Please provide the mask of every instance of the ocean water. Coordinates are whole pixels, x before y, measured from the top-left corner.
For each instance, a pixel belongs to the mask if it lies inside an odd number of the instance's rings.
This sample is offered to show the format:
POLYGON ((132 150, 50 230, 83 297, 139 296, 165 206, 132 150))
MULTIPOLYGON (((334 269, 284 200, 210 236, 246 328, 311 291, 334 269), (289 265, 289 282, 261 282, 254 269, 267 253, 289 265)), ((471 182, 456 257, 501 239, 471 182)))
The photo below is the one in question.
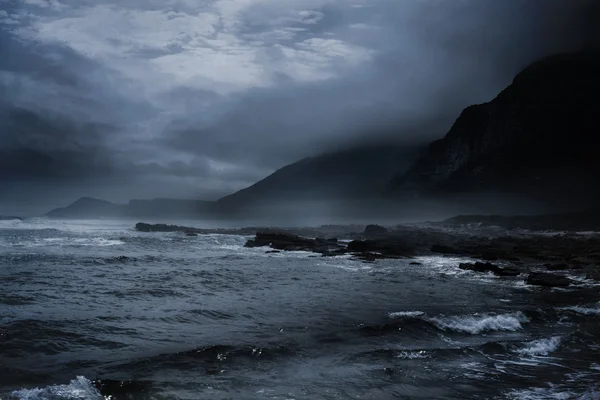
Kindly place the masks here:
POLYGON ((459 270, 460 258, 420 257, 421 265, 410 265, 411 260, 390 260, 367 264, 344 257, 326 258, 303 252, 267 254, 265 249, 245 249, 246 237, 222 235, 189 237, 176 233, 140 233, 133 230, 134 221, 58 221, 40 220, 0 222, 0 399, 55 400, 120 399, 600 399, 600 287, 579 278, 580 285, 564 291, 528 287, 520 278, 500 278, 459 270))

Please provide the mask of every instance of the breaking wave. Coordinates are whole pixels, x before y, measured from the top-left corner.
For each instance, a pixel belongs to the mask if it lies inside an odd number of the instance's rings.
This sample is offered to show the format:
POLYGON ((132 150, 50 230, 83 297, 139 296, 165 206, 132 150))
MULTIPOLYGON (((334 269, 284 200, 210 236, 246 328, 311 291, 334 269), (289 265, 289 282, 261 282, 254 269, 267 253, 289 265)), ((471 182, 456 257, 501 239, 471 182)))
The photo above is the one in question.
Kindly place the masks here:
POLYGON ((577 306, 563 307, 559 309, 561 310, 571 311, 579 314, 589 316, 600 316, 600 305, 596 305, 598 306, 588 306, 590 307, 577 306))
POLYGON ((530 321, 522 312, 509 314, 493 315, 486 314, 482 315, 476 315, 449 317, 435 317, 427 319, 439 328, 443 330, 450 330, 472 334, 477 334, 489 331, 517 331, 522 329, 522 324, 530 321))
POLYGON ((91 381, 82 376, 79 376, 68 384, 64 385, 57 385, 49 386, 44 388, 26 389, 17 390, 12 393, 12 399, 19 400, 109 400, 111 397, 105 397, 96 389, 91 381))
POLYGON ((413 318, 420 317, 425 315, 425 313, 421 311, 402 311, 400 312, 395 312, 389 313, 389 317, 394 319, 399 318, 413 318))
POLYGON ((561 343, 562 339, 560 336, 551 337, 551 338, 535 340, 530 342, 525 346, 517 351, 520 354, 530 356, 546 356, 553 352, 557 350, 561 343))

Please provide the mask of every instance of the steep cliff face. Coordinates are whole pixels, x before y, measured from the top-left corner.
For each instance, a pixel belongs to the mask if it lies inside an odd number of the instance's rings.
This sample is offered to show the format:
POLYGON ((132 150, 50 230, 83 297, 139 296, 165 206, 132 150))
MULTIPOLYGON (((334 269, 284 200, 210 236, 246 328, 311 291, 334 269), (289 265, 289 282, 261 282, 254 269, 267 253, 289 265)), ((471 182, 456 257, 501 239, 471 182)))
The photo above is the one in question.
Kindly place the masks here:
POLYGON ((600 176, 600 158, 598 154, 597 137, 600 133, 600 52, 584 52, 552 56, 535 63, 524 70, 514 79, 513 83, 489 103, 472 106, 464 110, 447 135, 438 141, 433 142, 408 172, 398 176, 392 182, 392 188, 399 192, 411 191, 421 194, 435 192, 472 192, 489 190, 564 194, 564 190, 574 190, 580 193, 599 192, 596 181, 600 176))

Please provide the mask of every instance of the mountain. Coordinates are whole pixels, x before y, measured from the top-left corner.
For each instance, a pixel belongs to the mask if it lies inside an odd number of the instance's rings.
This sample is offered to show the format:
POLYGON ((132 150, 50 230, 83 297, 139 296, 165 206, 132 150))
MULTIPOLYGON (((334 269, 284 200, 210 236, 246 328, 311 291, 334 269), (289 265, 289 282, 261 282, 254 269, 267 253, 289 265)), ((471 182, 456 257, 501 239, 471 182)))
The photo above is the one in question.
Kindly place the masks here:
POLYGON ((469 193, 515 193, 556 203, 590 203, 600 195, 600 159, 597 155, 597 136, 600 132, 600 51, 584 51, 575 53, 555 55, 532 64, 516 76, 511 85, 490 102, 469 107, 463 111, 446 136, 432 143, 407 172, 398 175, 391 181, 390 188, 395 194, 427 197, 469 193))
POLYGON ((193 200, 177 199, 132 200, 127 204, 116 204, 103 200, 87 197, 83 197, 66 207, 52 210, 45 215, 51 218, 66 219, 105 218, 135 218, 139 217, 156 218, 209 218, 218 216, 218 211, 215 202, 210 202, 193 200))
POLYGON ((46 216, 53 218, 72 218, 76 219, 95 218, 99 218, 122 217, 126 216, 126 205, 116 204, 103 200, 87 197, 83 197, 66 207, 54 209, 47 213, 46 216))
POLYGON ((282 168, 266 178, 247 188, 214 202, 170 199, 132 200, 127 204, 117 204, 87 197, 82 198, 67 207, 53 210, 45 215, 54 218, 136 218, 140 217, 153 218, 190 218, 215 219, 244 217, 247 210, 252 210, 255 216, 262 219, 269 216, 279 219, 305 211, 305 215, 314 215, 319 211, 326 215, 334 211, 322 207, 324 202, 336 203, 353 202, 360 208, 364 208, 364 201, 381 198, 386 185, 395 174, 408 168, 414 160, 414 156, 417 152, 417 146, 383 145, 364 146, 322 154, 318 156, 307 158, 282 168), (278 207, 279 215, 274 209, 278 207))
POLYGON ((412 163, 417 152, 417 146, 385 145, 370 145, 326 153, 313 157, 306 158, 282 168, 255 184, 219 200, 220 205, 228 209, 236 209, 267 204, 299 202, 362 199, 377 198, 381 196, 388 182, 398 173, 407 169, 412 163))

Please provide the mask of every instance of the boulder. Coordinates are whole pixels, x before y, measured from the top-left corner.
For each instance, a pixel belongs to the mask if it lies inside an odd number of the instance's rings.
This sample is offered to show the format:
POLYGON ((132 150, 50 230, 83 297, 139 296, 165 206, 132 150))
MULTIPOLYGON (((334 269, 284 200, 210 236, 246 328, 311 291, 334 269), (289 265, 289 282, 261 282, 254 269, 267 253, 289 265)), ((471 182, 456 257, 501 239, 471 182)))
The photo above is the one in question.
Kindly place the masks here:
POLYGON ((275 250, 286 251, 310 251, 327 255, 337 255, 340 248, 336 238, 325 239, 321 238, 313 239, 303 237, 283 232, 258 232, 254 239, 249 240, 244 247, 263 247, 268 246, 275 250))
POLYGON ((348 244, 347 249, 349 252, 358 253, 378 253, 384 255, 389 258, 392 257, 405 257, 410 256, 414 253, 412 249, 403 243, 392 240, 354 240, 348 244))
POLYGON ((465 270, 469 270, 471 271, 484 273, 491 272, 495 273, 497 271, 501 268, 493 264, 489 263, 475 262, 477 263, 463 263, 459 264, 459 268, 465 270))
POLYGON ((561 275, 547 273, 535 272, 528 275, 525 281, 526 284, 539 286, 550 287, 567 287, 574 282, 570 279, 561 275))
POLYGON ((367 225, 364 231, 364 235, 368 237, 382 236, 388 234, 388 230, 384 227, 378 225, 370 224, 372 225, 367 225))
POLYGON ((460 269, 484 273, 490 272, 497 276, 516 276, 520 274, 520 271, 514 268, 502 268, 496 265, 489 263, 475 262, 477 263, 461 263, 459 266, 460 269))

